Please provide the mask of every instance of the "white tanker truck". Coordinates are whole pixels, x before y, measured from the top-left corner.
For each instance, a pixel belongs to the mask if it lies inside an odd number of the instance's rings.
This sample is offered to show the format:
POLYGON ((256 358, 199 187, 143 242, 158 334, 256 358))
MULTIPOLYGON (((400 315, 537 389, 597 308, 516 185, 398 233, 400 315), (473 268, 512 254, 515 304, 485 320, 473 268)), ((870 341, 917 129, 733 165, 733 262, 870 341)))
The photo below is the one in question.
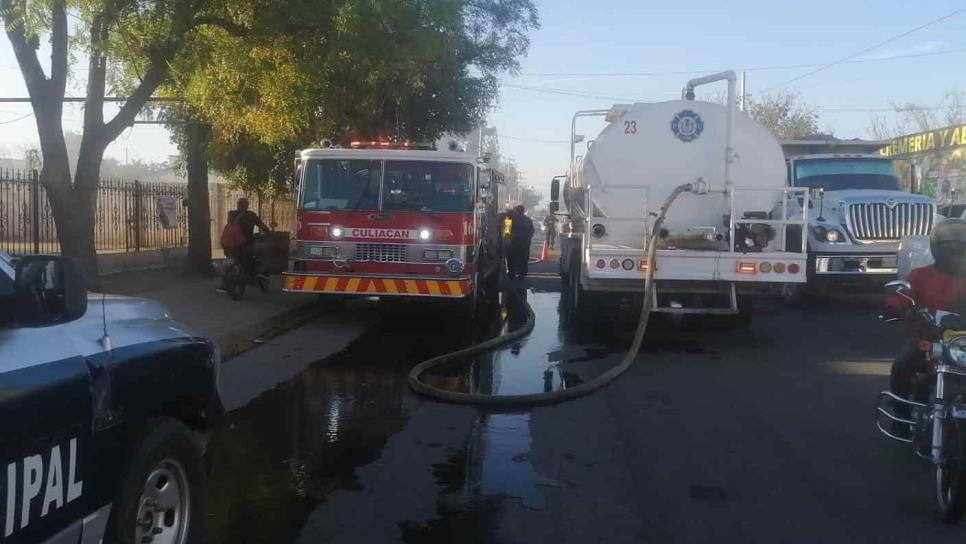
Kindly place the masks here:
POLYGON ((682 194, 671 207, 657 235, 654 311, 678 314, 718 314, 746 325, 750 317, 750 298, 755 286, 805 282, 806 276, 805 228, 809 206, 807 188, 787 187, 785 161, 781 146, 769 131, 736 109, 734 72, 725 72, 689 81, 681 100, 612 106, 609 110, 578 111, 573 117, 571 139, 571 163, 568 175, 555 177, 551 186, 551 210, 562 216, 560 268, 567 308, 574 317, 594 320, 614 318, 621 309, 634 311, 641 306, 645 286, 647 241, 663 202, 678 185, 692 183, 693 191, 682 194), (608 124, 595 140, 588 142, 585 156, 576 156, 578 118, 604 116, 608 124), (728 82, 728 105, 694 101, 694 87, 724 79, 728 82), (565 209, 560 211, 561 181, 565 209))

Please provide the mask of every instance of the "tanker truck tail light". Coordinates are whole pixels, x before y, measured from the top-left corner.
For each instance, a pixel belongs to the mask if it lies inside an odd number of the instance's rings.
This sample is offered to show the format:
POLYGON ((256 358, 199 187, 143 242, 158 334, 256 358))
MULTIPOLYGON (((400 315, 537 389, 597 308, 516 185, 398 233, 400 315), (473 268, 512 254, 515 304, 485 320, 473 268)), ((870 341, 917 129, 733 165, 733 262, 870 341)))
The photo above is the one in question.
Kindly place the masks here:
POLYGON ((768 273, 772 271, 773 270, 773 266, 771 263, 767 262, 762 262, 759 266, 759 271, 763 273, 768 273))
POLYGON ((611 259, 611 260, 609 264, 611 269, 617 270, 620 267, 620 263, 618 259, 615 258, 611 259))
POLYGON ((797 263, 793 263, 788 265, 788 272, 792 274, 798 274, 800 271, 800 267, 797 263))
POLYGON ((737 269, 737 272, 741 274, 754 274, 757 272, 758 268, 757 264, 754 262, 739 262, 737 269))
POLYGON ((606 266, 606 261, 603 259, 598 259, 595 264, 598 269, 604 269, 606 266))
POLYGON ((786 265, 783 263, 775 263, 773 267, 774 272, 777 273, 781 274, 785 272, 786 270, 786 265))
POLYGON ((634 261, 631 259, 624 259, 621 264, 622 268, 625 270, 630 271, 634 269, 634 261))

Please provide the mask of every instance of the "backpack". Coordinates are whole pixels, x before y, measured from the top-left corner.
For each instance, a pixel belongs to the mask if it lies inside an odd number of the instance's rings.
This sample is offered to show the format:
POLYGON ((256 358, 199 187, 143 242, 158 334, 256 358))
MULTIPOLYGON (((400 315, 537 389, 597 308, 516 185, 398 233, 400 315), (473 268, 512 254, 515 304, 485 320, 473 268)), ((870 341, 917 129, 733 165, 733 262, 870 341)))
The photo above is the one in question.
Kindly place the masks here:
POLYGON ((226 224, 221 235, 221 245, 223 249, 232 250, 244 246, 247 241, 242 231, 239 219, 241 214, 238 214, 237 216, 226 224))

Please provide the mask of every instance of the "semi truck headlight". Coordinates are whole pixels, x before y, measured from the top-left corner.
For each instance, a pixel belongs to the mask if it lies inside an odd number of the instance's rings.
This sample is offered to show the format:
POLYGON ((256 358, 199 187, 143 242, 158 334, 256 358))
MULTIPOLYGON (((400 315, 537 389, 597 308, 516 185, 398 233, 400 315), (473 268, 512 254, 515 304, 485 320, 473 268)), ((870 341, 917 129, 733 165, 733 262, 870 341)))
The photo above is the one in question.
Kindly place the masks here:
POLYGON ((817 226, 812 228, 812 232, 816 240, 822 243, 827 243, 834 244, 843 243, 846 241, 842 232, 833 227, 817 226))
POLYGON ((947 344, 947 352, 953 363, 966 366, 966 336, 962 336, 955 338, 947 344))

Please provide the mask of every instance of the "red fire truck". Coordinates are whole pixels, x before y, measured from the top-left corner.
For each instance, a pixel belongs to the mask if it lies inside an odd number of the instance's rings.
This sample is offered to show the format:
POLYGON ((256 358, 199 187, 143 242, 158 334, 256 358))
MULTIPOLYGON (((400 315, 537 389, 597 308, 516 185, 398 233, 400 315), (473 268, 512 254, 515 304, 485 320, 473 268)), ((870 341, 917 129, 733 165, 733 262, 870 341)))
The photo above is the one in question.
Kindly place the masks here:
POLYGON ((290 270, 284 274, 284 291, 339 296, 432 297, 461 300, 472 312, 480 298, 494 293, 502 265, 497 210, 499 177, 470 153, 434 151, 431 146, 382 142, 353 142, 349 148, 330 147, 303 150, 296 160, 295 179, 298 189, 297 229, 290 270))

